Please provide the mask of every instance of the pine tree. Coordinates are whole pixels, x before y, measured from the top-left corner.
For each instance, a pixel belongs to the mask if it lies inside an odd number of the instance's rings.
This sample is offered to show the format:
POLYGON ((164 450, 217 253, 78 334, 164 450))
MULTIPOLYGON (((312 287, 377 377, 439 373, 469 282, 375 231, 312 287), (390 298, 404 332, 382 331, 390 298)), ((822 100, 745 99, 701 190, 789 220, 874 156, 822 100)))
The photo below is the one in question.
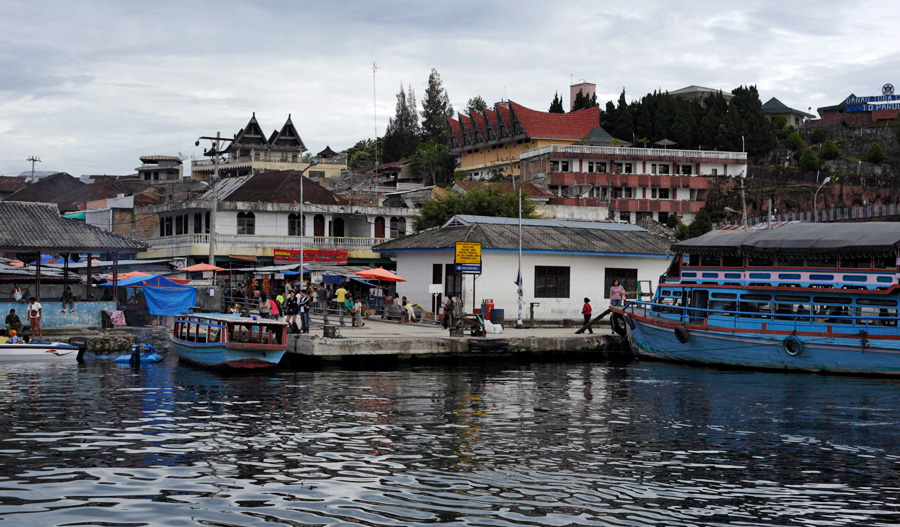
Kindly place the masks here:
MULTIPOLYGON (((434 139, 446 143, 447 125, 446 118, 453 116, 453 109, 446 91, 442 84, 440 76, 437 70, 433 68, 429 76, 428 84, 422 104, 422 126, 423 140, 434 139)), ((411 107, 416 107, 413 103, 411 107)))
POLYGON ((591 97, 589 97, 580 89, 575 98, 573 104, 571 111, 573 112, 578 110, 590 108, 597 105, 596 93, 591 97))
POLYGON ((383 143, 383 161, 387 163, 407 158, 414 153, 419 143, 420 130, 418 122, 418 114, 416 108, 414 92, 411 87, 405 93, 402 83, 397 96, 397 102, 394 117, 389 120, 383 143))
POLYGON ((565 113, 562 100, 557 91, 548 111, 550 113, 565 113))

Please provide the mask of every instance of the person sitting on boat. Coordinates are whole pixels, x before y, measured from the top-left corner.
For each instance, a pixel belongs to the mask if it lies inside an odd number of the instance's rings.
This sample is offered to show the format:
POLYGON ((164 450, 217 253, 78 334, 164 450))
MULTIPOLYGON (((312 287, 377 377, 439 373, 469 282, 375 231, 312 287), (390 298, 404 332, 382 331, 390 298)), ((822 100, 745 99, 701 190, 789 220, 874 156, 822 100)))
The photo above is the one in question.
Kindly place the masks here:
POLYGON ((5 323, 7 334, 11 331, 22 331, 22 323, 19 317, 16 313, 16 309, 10 309, 10 311, 6 318, 5 323))
POLYGON ((9 332, 9 336, 8 340, 10 344, 20 343, 24 341, 18 336, 18 332, 16 330, 12 330, 10 331, 9 332))

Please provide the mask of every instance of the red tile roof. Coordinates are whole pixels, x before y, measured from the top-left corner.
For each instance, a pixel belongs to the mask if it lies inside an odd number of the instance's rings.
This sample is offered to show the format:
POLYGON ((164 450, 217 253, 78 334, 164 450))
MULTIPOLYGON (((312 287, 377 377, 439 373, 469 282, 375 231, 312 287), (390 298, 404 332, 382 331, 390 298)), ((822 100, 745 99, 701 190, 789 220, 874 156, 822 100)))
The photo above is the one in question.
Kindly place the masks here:
POLYGON ((565 139, 575 141, 579 140, 600 124, 600 110, 599 106, 563 114, 535 111, 509 100, 509 104, 527 135, 532 138, 543 139, 565 139))

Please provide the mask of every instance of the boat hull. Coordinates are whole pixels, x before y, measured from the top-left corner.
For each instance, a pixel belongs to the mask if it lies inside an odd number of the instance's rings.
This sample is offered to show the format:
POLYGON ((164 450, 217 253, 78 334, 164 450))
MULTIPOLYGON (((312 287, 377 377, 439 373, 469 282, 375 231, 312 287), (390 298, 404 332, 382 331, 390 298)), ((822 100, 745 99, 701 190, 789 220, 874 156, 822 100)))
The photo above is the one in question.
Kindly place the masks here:
POLYGON ((0 362, 76 362, 79 350, 77 347, 62 343, 52 342, 47 343, 19 344, 0 344, 0 362))
POLYGON ((641 357, 665 360, 757 369, 806 371, 811 372, 849 374, 870 374, 900 376, 900 343, 896 340, 869 340, 858 335, 817 336, 794 336, 781 333, 735 333, 696 326, 682 326, 682 340, 675 335, 679 325, 631 314, 628 326, 628 339, 634 352, 641 357), (682 342, 685 332, 687 336, 686 342, 682 342), (799 348, 793 339, 800 342, 799 348))
POLYGON ((220 344, 204 345, 188 345, 173 339, 173 346, 180 360, 202 367, 222 369, 251 369, 270 368, 278 365, 287 349, 254 349, 250 347, 233 347, 220 344))

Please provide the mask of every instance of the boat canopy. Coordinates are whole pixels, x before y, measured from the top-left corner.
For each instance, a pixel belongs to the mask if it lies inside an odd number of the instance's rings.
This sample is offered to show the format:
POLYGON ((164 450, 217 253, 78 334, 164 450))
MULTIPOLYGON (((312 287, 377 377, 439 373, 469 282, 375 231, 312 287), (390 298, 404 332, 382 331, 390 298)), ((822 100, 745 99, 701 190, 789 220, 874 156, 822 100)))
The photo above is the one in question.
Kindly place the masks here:
POLYGON ((673 251, 690 254, 714 254, 783 256, 798 257, 830 255, 837 256, 893 256, 900 245, 900 222, 865 222, 861 223, 792 223, 773 229, 741 231, 712 231, 702 236, 673 244, 673 251))

